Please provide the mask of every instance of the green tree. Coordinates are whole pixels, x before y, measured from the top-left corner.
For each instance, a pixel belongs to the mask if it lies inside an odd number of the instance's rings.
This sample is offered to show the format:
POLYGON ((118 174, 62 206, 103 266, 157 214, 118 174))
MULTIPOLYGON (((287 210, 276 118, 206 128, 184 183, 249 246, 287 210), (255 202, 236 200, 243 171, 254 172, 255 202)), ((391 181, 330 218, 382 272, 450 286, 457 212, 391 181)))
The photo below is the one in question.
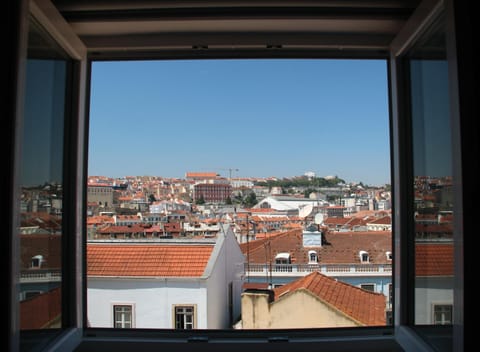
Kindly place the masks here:
POLYGON ((257 204, 257 200, 256 196, 254 192, 250 192, 244 199, 243 201, 243 205, 250 208, 257 204))
POLYGON ((202 205, 205 204, 205 200, 203 195, 202 195, 196 200, 196 204, 198 205, 202 205))
POLYGON ((152 194, 150 194, 148 198, 149 199, 149 203, 152 203, 156 201, 156 199, 154 195, 152 194))

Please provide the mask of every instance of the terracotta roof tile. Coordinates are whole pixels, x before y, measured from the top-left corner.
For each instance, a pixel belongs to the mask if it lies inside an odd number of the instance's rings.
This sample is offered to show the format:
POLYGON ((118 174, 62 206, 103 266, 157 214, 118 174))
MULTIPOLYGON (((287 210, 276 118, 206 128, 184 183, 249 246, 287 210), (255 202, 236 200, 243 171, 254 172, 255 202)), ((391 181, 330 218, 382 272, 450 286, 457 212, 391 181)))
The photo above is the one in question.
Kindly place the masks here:
POLYGON ((316 296, 321 300, 334 307, 361 324, 368 326, 382 326, 386 324, 385 311, 385 297, 383 294, 371 292, 334 279, 317 272, 314 272, 304 277, 275 289, 274 288, 275 300, 280 299, 283 294, 301 289, 306 289, 316 296))
POLYGON ((89 243, 87 246, 87 268, 88 276, 123 276, 130 277, 134 276, 175 277, 198 277, 203 274, 213 249, 213 245, 190 245, 168 244, 111 244, 89 243))
POLYGON ((416 276, 454 276, 454 252, 453 243, 447 243, 443 244, 435 243, 417 243, 415 247, 416 252, 415 259, 415 272, 416 276))
POLYGON ((20 237, 20 267, 22 270, 31 269, 32 257, 38 255, 42 255, 44 260, 41 265, 42 269, 61 269, 62 247, 62 236, 59 234, 34 234, 28 235, 23 233, 20 237))
POLYGON ((308 264, 308 251, 313 250, 317 251, 319 264, 360 264, 359 251, 363 250, 368 252, 370 263, 379 264, 392 264, 387 260, 386 251, 392 251, 391 235, 390 231, 340 232, 322 234, 322 241, 323 243, 321 247, 303 247, 302 233, 302 229, 294 229, 274 236, 239 244, 243 253, 248 256, 250 263, 265 263, 266 254, 272 259, 270 259, 274 264, 276 255, 281 252, 288 252, 295 260, 295 264, 308 264))

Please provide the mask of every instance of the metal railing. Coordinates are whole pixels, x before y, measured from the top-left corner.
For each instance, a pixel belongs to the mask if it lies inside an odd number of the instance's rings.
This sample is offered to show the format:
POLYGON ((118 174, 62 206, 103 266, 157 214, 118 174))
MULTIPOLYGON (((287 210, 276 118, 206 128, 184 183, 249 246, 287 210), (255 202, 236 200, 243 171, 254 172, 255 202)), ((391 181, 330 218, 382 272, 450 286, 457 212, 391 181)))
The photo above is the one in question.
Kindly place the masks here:
POLYGON ((61 281, 61 269, 54 270, 44 269, 34 269, 30 270, 22 270, 20 274, 20 283, 33 282, 57 282, 61 281))
POLYGON ((391 264, 257 264, 251 263, 249 264, 245 264, 245 271, 253 275, 270 273, 275 276, 290 275, 294 275, 303 276, 315 271, 322 273, 329 276, 386 276, 391 275, 392 269, 391 264))

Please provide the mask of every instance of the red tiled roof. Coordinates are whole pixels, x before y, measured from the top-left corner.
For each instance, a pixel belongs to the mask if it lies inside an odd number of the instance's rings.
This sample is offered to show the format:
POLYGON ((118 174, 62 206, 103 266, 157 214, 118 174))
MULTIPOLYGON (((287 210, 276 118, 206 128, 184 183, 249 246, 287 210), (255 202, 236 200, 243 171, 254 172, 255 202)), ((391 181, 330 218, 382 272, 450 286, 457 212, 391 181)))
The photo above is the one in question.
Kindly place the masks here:
POLYGON ((308 263, 308 251, 313 249, 317 251, 319 264, 360 264, 359 250, 367 251, 369 255, 369 262, 375 264, 390 264, 386 256, 386 251, 392 251, 391 238, 390 231, 341 232, 322 233, 322 246, 303 248, 302 229, 290 230, 272 237, 255 240, 240 244, 241 251, 246 255, 248 250, 248 256, 250 263, 256 263, 261 264, 266 262, 266 255, 270 256, 270 261, 275 262, 275 256, 281 252, 287 252, 291 254, 292 264, 304 264, 308 263))
POLYGON ((210 258, 213 248, 213 244, 209 245, 158 244, 137 244, 119 243, 111 244, 89 243, 87 246, 87 276, 155 277, 198 277, 202 275, 210 258))
POLYGON ((416 232, 427 233, 433 233, 431 234, 438 233, 443 234, 447 233, 452 234, 453 232, 453 226, 451 223, 435 224, 426 224, 416 223, 415 226, 415 230, 416 232))
POLYGON ((361 324, 368 326, 382 326, 386 324, 385 315, 385 297, 383 294, 371 292, 328 277, 318 272, 314 272, 306 276, 284 285, 278 288, 274 289, 275 300, 280 299, 283 294, 301 289, 306 289, 323 301, 337 309, 361 324))
POLYGON ((417 243, 415 247, 415 272, 416 276, 454 276, 454 249, 452 243, 445 244, 431 243, 417 243))
POLYGON ((242 286, 242 290, 259 289, 265 290, 269 288, 269 283, 261 282, 244 282, 242 286))
POLYGON ((352 219, 349 217, 345 217, 341 218, 335 217, 329 217, 325 219, 323 223, 326 225, 332 224, 333 225, 342 225, 347 223, 352 219))
POLYGON ((130 226, 126 225, 110 225, 97 231, 97 233, 102 234, 123 233, 141 233, 145 231, 147 227, 142 224, 135 224, 130 226))
POLYGON ((107 223, 112 224, 114 223, 114 221, 113 217, 109 216, 101 215, 103 216, 91 216, 87 217, 87 225, 99 224, 103 224, 107 223))
POLYGON ((378 225, 390 224, 392 223, 391 218, 391 217, 387 215, 387 216, 382 217, 369 222, 369 224, 380 224, 378 225))
POLYGON ((27 212, 21 214, 21 227, 40 226, 38 227, 46 230, 60 232, 62 227, 62 221, 61 217, 55 215, 42 212, 27 212))
POLYGON ((37 295, 29 299, 20 302, 20 329, 24 330, 33 329, 45 329, 56 323, 59 324, 60 322, 59 318, 61 314, 61 288, 59 287, 37 295))
POLYGON ((31 268, 32 262, 32 257, 39 255, 43 256, 43 261, 41 264, 41 269, 57 269, 61 268, 62 248, 62 235, 58 234, 20 234, 20 267, 22 270, 26 269, 37 270, 31 268))
POLYGON ((219 175, 215 172, 187 172, 186 174, 186 178, 217 178, 218 176, 219 175))

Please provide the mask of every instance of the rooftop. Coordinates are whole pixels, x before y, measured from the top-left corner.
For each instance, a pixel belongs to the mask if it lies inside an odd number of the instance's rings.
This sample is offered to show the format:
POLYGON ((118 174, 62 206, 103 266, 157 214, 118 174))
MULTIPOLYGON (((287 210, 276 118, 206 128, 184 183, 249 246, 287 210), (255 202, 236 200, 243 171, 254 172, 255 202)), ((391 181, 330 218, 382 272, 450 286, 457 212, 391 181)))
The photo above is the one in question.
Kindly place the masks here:
POLYGON ((174 243, 142 244, 124 242, 126 243, 88 243, 87 248, 87 275, 91 277, 97 276, 102 277, 110 276, 119 277, 199 277, 204 274, 207 264, 212 254, 214 244, 186 244, 174 243))
POLYGON ((383 294, 371 292, 328 277, 318 272, 314 272, 302 278, 274 289, 275 300, 281 299, 285 295, 296 290, 303 289, 307 290, 329 305, 334 307, 362 325, 371 326, 382 326, 386 324, 385 315, 385 297, 383 294))

